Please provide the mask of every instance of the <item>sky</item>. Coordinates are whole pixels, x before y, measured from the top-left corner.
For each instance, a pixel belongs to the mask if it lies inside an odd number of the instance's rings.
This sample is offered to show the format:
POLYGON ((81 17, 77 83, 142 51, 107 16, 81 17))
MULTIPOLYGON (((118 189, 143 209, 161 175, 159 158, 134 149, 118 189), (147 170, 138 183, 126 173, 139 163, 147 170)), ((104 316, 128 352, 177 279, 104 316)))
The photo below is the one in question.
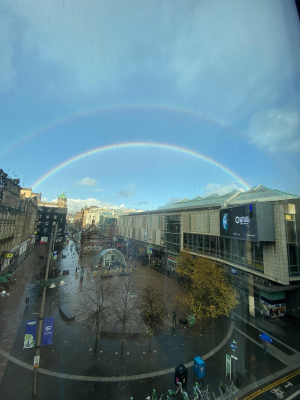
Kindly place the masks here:
POLYGON ((34 0, 1 0, 0 8, 0 167, 13 178, 20 178, 20 184, 42 194, 44 199, 53 200, 63 191, 68 197, 69 211, 74 212, 84 206, 96 205, 117 208, 154 209, 181 199, 226 192, 233 189, 247 189, 259 184, 300 195, 299 161, 300 141, 300 24, 293 0, 185 0, 162 0, 96 1, 60 0, 46 2, 34 0))

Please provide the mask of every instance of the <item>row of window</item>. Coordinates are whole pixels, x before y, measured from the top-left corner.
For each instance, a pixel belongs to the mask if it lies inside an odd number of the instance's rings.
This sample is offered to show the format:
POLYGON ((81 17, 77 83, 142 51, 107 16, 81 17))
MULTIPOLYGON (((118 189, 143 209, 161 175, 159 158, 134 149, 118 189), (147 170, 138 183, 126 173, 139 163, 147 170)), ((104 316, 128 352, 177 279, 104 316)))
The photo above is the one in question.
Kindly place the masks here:
POLYGON ((223 260, 227 260, 245 267, 257 269, 264 271, 263 250, 263 243, 256 243, 249 241, 245 241, 236 239, 222 238, 218 236, 184 233, 183 245, 189 247, 190 251, 212 256, 223 260))

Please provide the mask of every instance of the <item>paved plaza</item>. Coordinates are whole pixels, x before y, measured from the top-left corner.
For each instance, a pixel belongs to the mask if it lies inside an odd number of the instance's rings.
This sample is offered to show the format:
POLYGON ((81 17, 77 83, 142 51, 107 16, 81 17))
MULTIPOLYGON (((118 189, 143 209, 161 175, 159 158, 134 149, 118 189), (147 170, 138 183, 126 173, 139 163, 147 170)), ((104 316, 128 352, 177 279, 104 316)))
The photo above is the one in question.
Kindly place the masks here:
MULTIPOLYGON (((66 304, 72 312, 76 313, 76 305, 85 287, 92 278, 93 271, 89 272, 91 257, 79 258, 77 254, 71 254, 70 243, 62 250, 68 257, 63 259, 59 256, 56 262, 61 270, 69 270, 69 275, 63 275, 64 286, 47 290, 45 309, 45 316, 55 316, 54 345, 42 347, 38 386, 38 399, 56 398, 89 399, 144 399, 152 393, 153 387, 166 398, 167 390, 174 388, 174 368, 183 362, 188 368, 189 374, 187 392, 192 394, 192 387, 196 381, 200 382, 193 373, 193 357, 201 356, 206 362, 205 377, 200 381, 219 397, 219 380, 230 385, 230 381, 225 372, 225 354, 233 354, 230 344, 234 339, 237 343, 235 371, 238 379, 235 383, 241 391, 236 394, 237 398, 250 389, 273 378, 300 366, 300 345, 298 339, 298 328, 281 320, 273 323, 258 316, 254 318, 249 316, 246 305, 242 304, 228 317, 220 318, 209 335, 196 335, 188 328, 178 324, 174 327, 171 322, 171 311, 176 310, 178 319, 181 315, 174 295, 183 289, 172 278, 132 260, 132 278, 139 282, 152 282, 160 289, 162 297, 169 299, 169 314, 170 322, 159 336, 153 336, 150 353, 148 352, 149 338, 141 329, 135 329, 125 342, 125 353, 121 356, 121 342, 119 333, 104 329, 100 336, 97 355, 93 355, 94 337, 85 330, 81 322, 76 319, 74 323, 66 323, 59 313, 59 304, 66 304), (262 343, 258 335, 263 332, 268 333, 273 339, 273 344, 269 346, 267 354, 263 355, 262 343), (75 268, 81 266, 85 267, 84 278, 82 282, 75 268)), ((36 297, 33 283, 35 275, 45 261, 38 259, 41 254, 46 255, 47 245, 38 245, 16 274, 16 282, 11 292, 11 296, 1 300, 0 317, 1 324, 0 331, 1 344, 0 348, 1 374, 0 398, 6 399, 31 398, 34 348, 23 350, 23 343, 26 321, 37 317, 41 297, 36 297), (24 296, 30 294, 29 306, 25 308, 24 296)), ((114 275, 114 280, 123 279, 114 275)))

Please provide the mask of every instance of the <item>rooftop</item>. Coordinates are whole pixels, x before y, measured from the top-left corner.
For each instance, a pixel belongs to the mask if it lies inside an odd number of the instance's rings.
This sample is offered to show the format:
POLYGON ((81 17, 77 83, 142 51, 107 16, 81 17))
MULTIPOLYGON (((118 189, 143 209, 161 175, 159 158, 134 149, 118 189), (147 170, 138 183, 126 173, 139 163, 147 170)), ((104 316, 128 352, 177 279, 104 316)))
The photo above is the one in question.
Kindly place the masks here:
POLYGON ((193 199, 186 198, 169 206, 165 206, 163 209, 167 210, 174 209, 192 207, 197 207, 208 206, 221 205, 224 203, 228 203, 232 204, 236 203, 273 200, 273 201, 293 199, 300 198, 300 196, 295 195, 287 192, 280 191, 277 189, 272 189, 267 187, 263 185, 259 185, 252 188, 247 191, 233 190, 227 193, 221 195, 214 193, 206 197, 202 198, 199 196, 193 199))

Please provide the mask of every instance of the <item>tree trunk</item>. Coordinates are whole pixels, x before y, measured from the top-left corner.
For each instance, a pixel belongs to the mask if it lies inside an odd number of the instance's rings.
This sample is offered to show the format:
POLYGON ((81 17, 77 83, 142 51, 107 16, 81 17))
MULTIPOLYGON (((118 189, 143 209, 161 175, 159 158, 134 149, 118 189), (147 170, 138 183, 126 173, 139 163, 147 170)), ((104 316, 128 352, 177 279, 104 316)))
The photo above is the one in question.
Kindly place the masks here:
POLYGON ((94 354, 95 352, 95 354, 97 353, 98 341, 99 331, 99 327, 97 323, 96 335, 95 340, 94 354))
POLYGON ((149 343, 148 352, 151 353, 151 347, 152 339, 152 335, 150 335, 149 343))
POLYGON ((123 327, 122 332, 122 342, 121 351, 121 355, 125 354, 124 353, 124 340, 125 342, 124 337, 125 327, 123 327))

